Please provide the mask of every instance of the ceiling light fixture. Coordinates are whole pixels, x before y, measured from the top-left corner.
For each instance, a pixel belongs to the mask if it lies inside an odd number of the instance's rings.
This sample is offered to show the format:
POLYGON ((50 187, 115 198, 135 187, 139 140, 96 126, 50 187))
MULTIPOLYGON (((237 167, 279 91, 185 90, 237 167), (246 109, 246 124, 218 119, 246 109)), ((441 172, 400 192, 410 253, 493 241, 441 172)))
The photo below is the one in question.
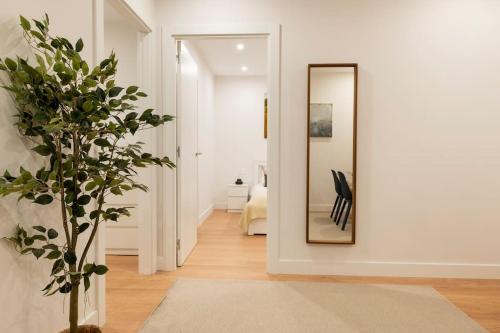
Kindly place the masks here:
POLYGON ((239 51, 240 51, 244 50, 245 46, 243 43, 239 43, 236 45, 236 49, 239 51))
POLYGON ((241 71, 246 72, 248 69, 248 67, 246 66, 242 66, 241 69, 241 71))

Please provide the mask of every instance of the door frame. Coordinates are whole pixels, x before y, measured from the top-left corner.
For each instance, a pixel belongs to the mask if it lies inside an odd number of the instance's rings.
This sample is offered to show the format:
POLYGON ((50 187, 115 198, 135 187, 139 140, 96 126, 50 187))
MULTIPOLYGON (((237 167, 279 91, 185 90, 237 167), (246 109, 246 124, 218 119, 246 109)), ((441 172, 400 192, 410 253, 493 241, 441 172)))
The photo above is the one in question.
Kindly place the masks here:
MULTIPOLYGON (((152 105, 155 101, 154 94, 154 53, 153 44, 154 40, 152 28, 146 22, 125 0, 108 0, 138 31, 137 57, 138 61, 138 85, 145 91, 151 92, 144 102, 152 105)), ((157 271, 156 262, 156 224, 157 206, 158 191, 156 186, 152 186, 149 201, 140 196, 138 201, 140 205, 150 204, 151 208, 142 210, 138 230, 139 263, 138 268, 140 274, 152 274, 157 271)), ((105 55, 104 30, 104 0, 93 0, 93 38, 94 42, 93 55, 94 64, 98 64, 105 55)), ((105 275, 98 275, 96 279, 96 304, 98 315, 98 325, 103 326, 106 321, 106 280, 105 275)), ((105 264, 106 235, 104 226, 100 226, 96 235, 95 247, 96 255, 95 260, 97 264, 105 264)), ((153 170, 150 174, 152 183, 157 176, 153 170)), ((153 139, 152 151, 157 153, 157 146, 153 139)))
MULTIPOLYGON (((281 209, 280 200, 280 126, 281 112, 280 71, 281 25, 273 23, 257 24, 204 24, 161 26, 161 94, 160 109, 163 114, 176 115, 176 40, 219 36, 230 37, 250 37, 255 36, 266 37, 268 41, 268 100, 270 112, 268 118, 269 133, 267 149, 268 185, 268 223, 267 246, 267 272, 272 273, 277 273, 279 262, 279 237, 281 209)), ((177 216, 177 198, 176 169, 171 170, 164 168, 158 183, 162 184, 161 203, 159 213, 161 221, 161 234, 160 241, 161 252, 158 257, 158 270, 173 271, 177 269, 176 260, 177 228, 176 224, 177 216)), ((177 140, 176 126, 174 122, 162 128, 160 151, 164 155, 176 158, 177 140)))

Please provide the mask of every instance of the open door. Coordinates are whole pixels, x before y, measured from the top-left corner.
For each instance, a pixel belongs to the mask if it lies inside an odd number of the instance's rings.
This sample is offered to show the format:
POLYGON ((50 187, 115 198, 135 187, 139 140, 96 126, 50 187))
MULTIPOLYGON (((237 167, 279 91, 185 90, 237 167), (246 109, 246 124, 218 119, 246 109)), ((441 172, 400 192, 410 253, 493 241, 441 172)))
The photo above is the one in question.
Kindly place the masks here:
POLYGON ((185 46, 180 40, 177 44, 178 59, 177 72, 177 140, 178 144, 177 151, 177 252, 177 266, 182 266, 196 244, 197 240, 198 202, 198 184, 197 139, 198 87, 198 76, 197 65, 185 46))

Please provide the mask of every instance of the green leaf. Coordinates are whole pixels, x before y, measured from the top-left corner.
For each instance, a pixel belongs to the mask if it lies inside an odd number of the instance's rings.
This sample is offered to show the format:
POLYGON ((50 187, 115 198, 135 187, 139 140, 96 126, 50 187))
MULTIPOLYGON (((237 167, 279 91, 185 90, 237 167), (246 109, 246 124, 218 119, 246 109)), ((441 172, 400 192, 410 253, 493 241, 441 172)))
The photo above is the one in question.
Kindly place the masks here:
POLYGON ((54 250, 58 250, 58 246, 54 244, 49 244, 42 246, 42 248, 47 249, 54 250))
POLYGON ((83 266, 83 272, 84 270, 85 274, 89 274, 93 273, 94 267, 95 269, 95 264, 88 263, 83 266))
POLYGON ((122 87, 114 87, 110 89, 108 95, 109 93, 109 97, 114 97, 118 96, 123 89, 122 87))
POLYGON ((81 196, 77 199, 77 203, 80 205, 86 205, 91 201, 91 197, 88 195, 83 195, 81 196))
POLYGON ((100 213, 100 211, 99 210, 95 210, 91 212, 89 216, 90 219, 94 219, 98 217, 100 213))
POLYGON ((75 48, 76 52, 81 52, 83 49, 84 44, 81 38, 76 42, 75 48))
POLYGON ((62 259, 57 259, 54 263, 52 268, 51 275, 54 275, 58 273, 64 269, 64 260, 62 259))
POLYGON ((7 57, 4 62, 5 62, 5 65, 12 71, 13 71, 17 70, 17 66, 16 62, 11 59, 7 57))
POLYGON ((43 235, 35 235, 31 237, 33 240, 47 241, 47 238, 43 235))
POLYGON ((85 191, 91 191, 98 185, 94 182, 90 182, 88 183, 87 183, 85 187, 85 191))
POLYGON ((58 62, 56 63, 55 63, 53 67, 54 71, 59 73, 64 71, 65 67, 63 63, 62 62, 58 62))
POLYGON ((102 275, 107 274, 105 273, 109 270, 108 269, 105 265, 98 265, 94 268, 94 272, 98 275, 102 275))
POLYGON ((50 252, 46 257, 48 259, 55 259, 59 258, 62 254, 62 252, 58 250, 54 250, 50 252))
POLYGON ((28 20, 22 16, 20 16, 20 21, 21 27, 25 30, 30 30, 31 28, 31 26, 28 20))
POLYGON ((98 138, 94 140, 94 142, 97 146, 104 147, 110 147, 111 145, 111 143, 107 140, 103 138, 98 138))
POLYGON ((49 238, 50 239, 54 239, 58 237, 58 233, 57 231, 53 229, 49 229, 47 233, 47 234, 49 238))
POLYGON ((70 251, 64 253, 64 260, 67 264, 72 265, 76 263, 77 262, 77 258, 74 252, 70 251))
POLYGON ((116 195, 121 195, 123 194, 119 187, 113 187, 110 189, 111 193, 112 193, 116 195))
POLYGON ((131 86, 126 89, 126 94, 132 94, 136 92, 138 92, 136 91, 140 88, 136 86, 131 86))
POLYGON ((34 256, 38 259, 45 253, 45 250, 43 249, 32 249, 32 252, 34 256))
POLYGON ((53 197, 51 195, 47 194, 43 194, 39 196, 33 201, 38 204, 45 205, 49 204, 53 201, 53 197))
POLYGON ((90 278, 88 276, 84 276, 84 290, 87 291, 90 287, 90 278))
POLYGON ((49 156, 51 154, 51 150, 48 146, 44 145, 40 145, 32 149, 34 151, 39 154, 43 156, 49 156))
POLYGON ((33 226, 32 228, 40 232, 44 233, 46 232, 46 228, 42 226, 33 226))
POLYGON ((51 289, 55 282, 55 279, 53 280, 43 289, 40 291, 49 291, 51 289))
POLYGON ((78 233, 80 234, 84 232, 86 230, 87 230, 90 225, 89 223, 81 223, 83 224, 79 225, 78 229, 78 233))
POLYGON ((27 238, 24 238, 24 242, 26 246, 29 246, 33 244, 34 242, 35 241, 31 238, 29 237, 25 237, 27 238))
POLYGON ((87 101, 83 103, 83 108, 85 112, 91 112, 93 109, 93 104, 91 100, 87 100, 87 101))
POLYGON ((89 72, 89 67, 88 65, 84 60, 81 64, 82 73, 86 76, 89 72))

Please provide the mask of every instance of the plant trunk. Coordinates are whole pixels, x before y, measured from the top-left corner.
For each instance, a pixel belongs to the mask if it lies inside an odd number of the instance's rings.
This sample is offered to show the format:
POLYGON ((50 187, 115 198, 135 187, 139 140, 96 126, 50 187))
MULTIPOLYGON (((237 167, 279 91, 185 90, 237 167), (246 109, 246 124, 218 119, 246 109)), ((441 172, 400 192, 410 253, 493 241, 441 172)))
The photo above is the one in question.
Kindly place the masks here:
POLYGON ((73 285, 70 296, 70 309, 69 313, 70 329, 70 333, 77 333, 78 329, 78 324, 79 292, 79 285, 77 281, 76 285, 73 285))

